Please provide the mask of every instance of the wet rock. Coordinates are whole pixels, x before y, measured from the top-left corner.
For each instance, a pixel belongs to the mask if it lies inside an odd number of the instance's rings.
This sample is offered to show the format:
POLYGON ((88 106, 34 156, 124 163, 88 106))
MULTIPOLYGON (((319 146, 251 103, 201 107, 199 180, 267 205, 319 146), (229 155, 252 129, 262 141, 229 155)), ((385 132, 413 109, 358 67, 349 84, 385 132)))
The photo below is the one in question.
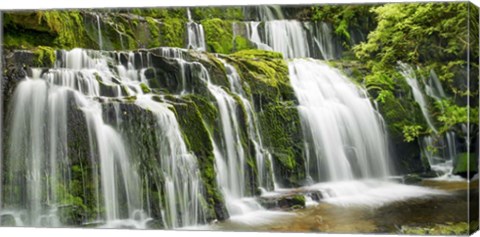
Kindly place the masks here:
POLYGON ((0 226, 9 226, 11 227, 16 226, 16 222, 14 216, 9 214, 5 214, 0 216, 0 226))
POLYGON ((458 175, 464 178, 471 178, 476 174, 478 173, 477 159, 475 159, 475 154, 471 153, 462 153, 458 155, 457 156, 454 162, 454 168, 452 172, 453 174, 458 175))
POLYGON ((165 228, 163 222, 161 220, 153 219, 155 220, 151 220, 146 223, 147 230, 148 229, 163 229, 165 228))
POLYGON ((422 181, 422 178, 417 174, 409 174, 405 176, 404 176, 402 181, 403 181, 404 184, 413 184, 418 183, 422 181))
POLYGON ((304 195, 293 193, 295 194, 285 194, 277 196, 259 197, 258 200, 261 206, 262 205, 264 208, 269 209, 274 209, 289 210, 296 209, 305 208, 306 202, 305 197, 304 195))
POLYGON ((65 205, 58 207, 57 213, 61 223, 67 226, 78 226, 82 224, 84 219, 84 214, 85 214, 81 207, 74 205, 65 205))

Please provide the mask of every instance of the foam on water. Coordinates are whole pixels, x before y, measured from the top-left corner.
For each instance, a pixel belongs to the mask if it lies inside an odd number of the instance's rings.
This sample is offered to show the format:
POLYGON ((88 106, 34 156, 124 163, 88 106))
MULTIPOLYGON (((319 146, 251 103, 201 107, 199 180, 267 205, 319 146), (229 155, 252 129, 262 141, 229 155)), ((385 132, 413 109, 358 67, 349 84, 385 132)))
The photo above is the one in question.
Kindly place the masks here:
POLYGON ((352 181, 333 182, 323 183, 319 183, 305 188, 308 190, 319 190, 325 198, 320 201, 327 203, 344 207, 360 206, 373 207, 380 207, 395 202, 408 201, 406 200, 417 198, 428 198, 437 195, 450 195, 445 191, 425 187, 415 186, 377 180, 356 180, 352 181))

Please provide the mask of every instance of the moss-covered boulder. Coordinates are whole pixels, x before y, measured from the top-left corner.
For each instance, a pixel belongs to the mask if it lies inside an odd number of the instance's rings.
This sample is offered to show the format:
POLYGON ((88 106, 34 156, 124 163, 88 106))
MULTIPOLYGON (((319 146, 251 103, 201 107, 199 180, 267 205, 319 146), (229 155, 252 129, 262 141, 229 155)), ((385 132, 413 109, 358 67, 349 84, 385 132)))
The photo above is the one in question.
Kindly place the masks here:
POLYGON ((263 197, 257 198, 257 199, 262 206, 267 209, 286 210, 305 208, 306 202, 305 196, 304 196, 300 194, 283 194, 285 195, 267 197, 263 197))
POLYGON ((467 178, 471 178, 476 174, 478 173, 478 167, 477 158, 474 153, 459 153, 454 161, 454 168, 452 172, 453 174, 463 176, 461 177, 467 178))

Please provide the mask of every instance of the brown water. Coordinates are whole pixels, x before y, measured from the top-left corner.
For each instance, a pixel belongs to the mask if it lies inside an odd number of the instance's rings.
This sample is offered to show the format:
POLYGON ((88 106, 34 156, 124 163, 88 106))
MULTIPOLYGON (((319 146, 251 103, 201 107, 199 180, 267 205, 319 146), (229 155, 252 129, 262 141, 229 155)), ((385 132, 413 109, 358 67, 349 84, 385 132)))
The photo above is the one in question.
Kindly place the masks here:
MULTIPOLYGON (((377 208, 367 207, 341 207, 333 205, 327 203, 323 203, 293 212, 297 214, 277 220, 272 224, 268 224, 261 226, 255 226, 243 225, 238 223, 226 222, 216 225, 215 229, 226 230, 253 231, 304 232, 343 233, 405 233, 402 228, 432 228, 438 225, 445 226, 455 225, 459 223, 467 222, 469 205, 468 198, 469 193, 468 188, 468 183, 465 181, 454 182, 426 180, 418 185, 447 191, 450 195, 441 195, 411 199, 404 201, 391 203, 377 208)), ((472 200, 476 200, 476 202, 471 202, 471 209, 478 210, 478 181, 471 184, 470 196, 472 200)), ((478 211, 474 211, 471 219, 478 220, 478 211)), ((451 232, 445 232, 446 235, 451 232)))

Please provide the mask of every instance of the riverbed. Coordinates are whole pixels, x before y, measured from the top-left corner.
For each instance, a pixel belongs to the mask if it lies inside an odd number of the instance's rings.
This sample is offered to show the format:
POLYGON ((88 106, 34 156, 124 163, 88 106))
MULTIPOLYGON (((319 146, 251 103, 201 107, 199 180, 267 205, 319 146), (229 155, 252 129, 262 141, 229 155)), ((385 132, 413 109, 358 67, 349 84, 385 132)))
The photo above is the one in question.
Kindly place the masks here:
MULTIPOLYGON (((468 217, 469 201, 468 197, 470 194, 471 210, 478 210, 478 180, 470 183, 470 192, 468 188, 469 183, 465 181, 425 180, 416 184, 411 188, 424 188, 442 191, 446 194, 420 196, 391 202, 380 205, 363 205, 359 204, 347 205, 339 205, 334 202, 322 201, 314 205, 308 205, 303 209, 287 212, 273 212, 269 211, 239 218, 233 218, 228 221, 211 225, 209 229, 231 231, 305 232, 330 233, 391 233, 400 234, 404 233, 417 234, 460 234, 468 232, 468 217)), ((472 211, 470 220, 478 220, 478 211, 472 211)), ((478 221, 471 224, 478 227, 478 221)))

